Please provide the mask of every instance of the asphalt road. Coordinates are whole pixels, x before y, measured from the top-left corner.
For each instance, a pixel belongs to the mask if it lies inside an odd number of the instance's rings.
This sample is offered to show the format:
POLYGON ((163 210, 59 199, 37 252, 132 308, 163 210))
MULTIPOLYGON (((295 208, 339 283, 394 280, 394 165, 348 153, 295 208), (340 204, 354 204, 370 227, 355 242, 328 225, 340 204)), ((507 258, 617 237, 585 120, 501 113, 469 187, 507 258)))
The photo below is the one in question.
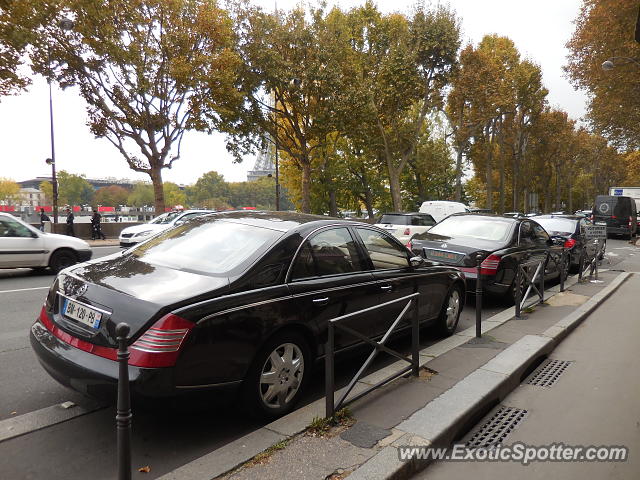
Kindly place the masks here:
MULTIPOLYGON (((37 361, 29 346, 28 331, 39 311, 53 276, 33 273, 30 269, 0 270, 0 420, 23 418, 29 427, 24 435, 3 441, 0 433, 0 477, 15 479, 62 479, 79 478, 106 479, 115 477, 116 450, 115 408, 109 406, 96 407, 94 402, 58 384, 46 374, 37 361), (49 425, 44 410, 70 400, 77 405, 91 411, 55 425, 49 425), (45 428, 35 429, 40 420, 45 428)), ((209 405, 180 404, 178 408, 166 409, 164 405, 155 408, 141 407, 134 409, 133 432, 133 468, 151 466, 151 471, 144 478, 155 478, 258 428, 261 423, 248 417, 234 406, 216 403, 209 405)), ((607 258, 601 268, 612 268, 635 253, 637 249, 620 240, 609 240, 607 258)), ((361 365, 364 356, 358 355, 338 364, 337 382, 344 385, 361 365)), ((490 298, 483 301, 483 319, 510 306, 506 299, 490 298)), ((321 373, 315 375, 303 403, 308 403, 323 396, 323 377, 321 373)), ((458 329, 465 329, 475 324, 474 298, 469 295, 458 329)), ((421 343, 426 346, 439 340, 430 330, 423 329, 421 343)), ((96 247, 93 258, 119 251, 119 247, 96 247)), ((396 348, 407 351, 410 341, 405 338, 394 341, 396 348)), ((384 366, 389 361, 381 358, 376 366, 384 366)))

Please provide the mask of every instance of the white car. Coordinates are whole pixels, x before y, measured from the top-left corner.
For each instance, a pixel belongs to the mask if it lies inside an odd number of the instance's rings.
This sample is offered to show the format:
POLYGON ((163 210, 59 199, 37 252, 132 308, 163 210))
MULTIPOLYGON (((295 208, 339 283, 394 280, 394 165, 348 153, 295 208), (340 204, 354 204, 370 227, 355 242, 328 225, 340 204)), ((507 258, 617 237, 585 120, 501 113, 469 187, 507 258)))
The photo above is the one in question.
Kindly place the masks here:
POLYGON ((387 231, 406 245, 413 235, 426 232, 436 223, 433 217, 428 214, 413 212, 415 213, 389 213, 383 214, 375 225, 387 231))
POLYGON ((74 264, 89 260, 92 255, 92 250, 88 243, 78 238, 69 236, 42 232, 10 214, 0 213, 0 268, 20 268, 27 267, 42 270, 49 268, 55 273, 74 264))
POLYGON ((122 230, 119 237, 120 246, 127 248, 135 245, 150 238, 160 232, 168 229, 174 226, 179 225, 192 218, 209 213, 215 213, 211 210, 187 210, 185 211, 174 211, 165 213, 160 215, 149 222, 144 224, 128 227, 122 230))
POLYGON ((462 203, 450 201, 424 201, 419 208, 419 212, 431 215, 436 220, 434 221, 439 222, 450 215, 457 213, 469 212, 469 209, 462 203))

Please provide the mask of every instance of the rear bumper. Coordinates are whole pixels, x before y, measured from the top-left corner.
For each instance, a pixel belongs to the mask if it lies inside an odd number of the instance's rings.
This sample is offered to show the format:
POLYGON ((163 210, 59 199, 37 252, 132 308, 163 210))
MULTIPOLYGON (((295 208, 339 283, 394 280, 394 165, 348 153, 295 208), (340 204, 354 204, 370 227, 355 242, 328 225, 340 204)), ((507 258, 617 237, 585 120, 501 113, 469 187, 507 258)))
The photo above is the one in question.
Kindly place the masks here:
MULTIPOLYGON (((54 335, 38 320, 31 326, 30 337, 31 346, 44 369, 57 381, 65 386, 89 396, 113 402, 117 397, 118 367, 117 362, 76 348, 62 341, 54 335)), ((180 387, 175 385, 174 368, 144 368, 128 366, 131 394, 143 398, 173 397, 199 390, 213 390, 228 393, 234 393, 242 382, 234 382, 227 384, 210 385, 205 387, 180 387)))

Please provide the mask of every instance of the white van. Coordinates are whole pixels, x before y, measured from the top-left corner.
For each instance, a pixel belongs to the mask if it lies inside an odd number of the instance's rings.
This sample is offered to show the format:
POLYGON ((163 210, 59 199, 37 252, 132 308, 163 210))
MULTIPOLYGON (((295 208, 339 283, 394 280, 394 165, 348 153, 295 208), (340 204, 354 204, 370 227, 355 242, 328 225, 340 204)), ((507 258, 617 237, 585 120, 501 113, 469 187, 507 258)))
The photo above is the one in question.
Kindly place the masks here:
POLYGON ((456 213, 460 213, 469 212, 469 209, 462 203, 450 201, 424 201, 420 207, 419 212, 428 214, 432 216, 436 222, 439 222, 450 215, 456 213))

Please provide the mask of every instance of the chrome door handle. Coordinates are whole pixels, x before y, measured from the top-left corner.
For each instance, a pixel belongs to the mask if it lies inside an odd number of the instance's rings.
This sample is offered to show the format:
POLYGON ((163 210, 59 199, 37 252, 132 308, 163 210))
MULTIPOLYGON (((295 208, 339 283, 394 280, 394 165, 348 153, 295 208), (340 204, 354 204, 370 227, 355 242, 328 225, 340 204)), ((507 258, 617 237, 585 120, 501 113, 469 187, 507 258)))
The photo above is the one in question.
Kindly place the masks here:
POLYGON ((318 306, 326 305, 329 301, 329 297, 324 297, 320 298, 315 298, 311 301, 315 304, 313 305, 320 305, 318 306))
POLYGON ((391 291, 393 287, 390 285, 383 285, 385 286, 381 286, 380 289, 384 291, 391 291))

